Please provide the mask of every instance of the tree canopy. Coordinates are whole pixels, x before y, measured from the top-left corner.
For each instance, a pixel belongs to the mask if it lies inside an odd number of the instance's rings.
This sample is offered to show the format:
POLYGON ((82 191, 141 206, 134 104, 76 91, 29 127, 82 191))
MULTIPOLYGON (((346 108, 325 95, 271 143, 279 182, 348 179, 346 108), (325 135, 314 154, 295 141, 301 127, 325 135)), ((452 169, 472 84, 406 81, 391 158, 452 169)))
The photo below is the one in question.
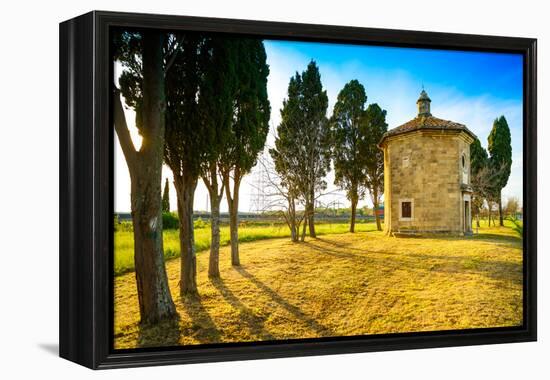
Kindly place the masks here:
POLYGON ((204 37, 197 34, 185 33, 185 37, 181 36, 173 36, 179 40, 177 55, 173 61, 170 69, 166 74, 166 95, 167 100, 166 123, 166 141, 164 153, 164 160, 176 176, 198 177, 200 173, 202 153, 208 144, 204 137, 204 132, 198 128, 200 118, 197 100, 197 95, 201 90, 201 75, 202 77, 205 45, 204 37))
POLYGON ((232 106, 232 118, 226 138, 226 148, 222 153, 223 158, 221 164, 225 169, 230 170, 238 167, 243 174, 248 173, 257 162, 257 156, 263 149, 269 129, 270 107, 267 91, 267 80, 269 73, 269 67, 266 62, 266 52, 262 41, 255 39, 240 39, 234 42, 234 56, 236 61, 234 71, 236 85, 232 87, 234 91, 229 100, 232 106))
POLYGON ((506 186, 511 172, 512 157, 511 136, 508 124, 504 116, 501 116, 495 120, 492 129, 488 137, 488 149, 490 156, 490 165, 496 168, 504 167, 504 168, 496 179, 496 185, 499 191, 506 186))
POLYGON ((480 140, 476 137, 473 142, 470 146, 470 167, 471 175, 473 176, 477 175, 477 173, 488 165, 488 154, 486 150, 481 145, 480 140))

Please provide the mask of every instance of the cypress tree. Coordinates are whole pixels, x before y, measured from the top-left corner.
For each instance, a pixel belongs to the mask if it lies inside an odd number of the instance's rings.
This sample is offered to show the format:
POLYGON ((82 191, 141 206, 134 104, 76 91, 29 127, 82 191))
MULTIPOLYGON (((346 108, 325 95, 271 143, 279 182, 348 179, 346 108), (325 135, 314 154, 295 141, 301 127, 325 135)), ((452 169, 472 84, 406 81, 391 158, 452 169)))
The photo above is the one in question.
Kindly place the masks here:
POLYGON ((113 102, 115 129, 129 169, 131 180, 132 218, 134 230, 134 254, 136 278, 141 322, 148 324, 175 317, 177 313, 171 296, 166 272, 163 252, 161 194, 162 178, 162 153, 164 148, 165 118, 165 97, 164 74, 166 69, 163 58, 164 34, 156 31, 144 31, 140 33, 131 33, 125 32, 114 35, 115 59, 122 63, 124 70, 119 80, 120 90, 115 90, 113 102), (142 145, 138 150, 132 142, 120 96, 121 92, 127 105, 136 111, 136 125, 142 138, 142 145))
POLYGON ((177 200, 177 208, 179 223, 179 235, 181 255, 180 268, 180 296, 185 297, 198 295, 196 276, 196 260, 194 238, 193 209, 195 191, 199 178, 202 155, 205 148, 203 144, 203 133, 200 128, 200 121, 196 94, 200 92, 201 86, 201 76, 205 51, 205 37, 198 34, 186 33, 184 39, 182 35, 173 36, 179 41, 178 49, 171 68, 166 75, 167 108, 166 113, 166 143, 164 153, 164 161, 170 168, 173 174, 177 200))
POLYGON ((238 223, 239 191, 242 178, 248 174, 257 161, 258 154, 263 150, 269 129, 270 107, 267 91, 267 78, 269 74, 269 67, 266 62, 266 54, 263 41, 255 39, 238 39, 235 43, 237 62, 235 70, 236 80, 233 97, 233 117, 220 164, 220 168, 224 185, 230 218, 231 261, 234 266, 240 265, 238 241, 238 223))
POLYGON ((331 131, 334 143, 333 150, 333 155, 335 175, 335 185, 346 191, 347 198, 351 203, 350 232, 355 232, 355 221, 358 201, 365 196, 366 173, 364 169, 366 156, 360 152, 360 146, 366 137, 361 133, 366 131, 360 127, 365 109, 364 108, 367 98, 364 87, 356 80, 352 80, 345 85, 338 95, 331 120, 331 131))
POLYGON ((208 276, 212 278, 219 278, 220 216, 220 205, 224 192, 224 184, 220 177, 222 176, 221 167, 224 161, 226 150, 231 147, 231 128, 234 115, 234 96, 237 86, 237 75, 236 68, 239 60, 236 53, 238 41, 233 38, 223 38, 216 37, 207 39, 201 90, 198 95, 199 119, 205 142, 201 165, 201 177, 209 193, 211 212, 211 243, 208 276))
POLYGON ((274 167, 281 181, 281 187, 287 190, 286 196, 289 206, 289 226, 291 234, 291 240, 296 243, 299 239, 299 230, 301 219, 297 217, 296 206, 296 202, 301 203, 301 197, 299 188, 303 188, 304 179, 301 162, 301 146, 298 142, 300 137, 300 128, 303 116, 300 106, 300 100, 301 76, 298 73, 290 79, 287 92, 287 97, 283 102, 283 107, 280 111, 281 117, 281 122, 277 127, 277 135, 275 139, 275 147, 269 150, 274 163, 274 167))
MULTIPOLYGON (((307 188, 303 189, 307 216, 306 220, 309 227, 309 237, 316 237, 314 218, 315 214, 315 203, 319 192, 326 189, 326 183, 324 179, 330 169, 331 150, 332 144, 330 137, 330 127, 326 115, 328 107, 328 98, 326 90, 323 90, 319 69, 314 60, 308 64, 306 71, 302 73, 302 83, 301 106, 304 117, 302 128, 302 143, 304 147, 304 157, 303 162, 307 188)), ((302 235, 302 240, 304 239, 305 229, 306 223, 302 235)))
POLYGON ((489 161, 493 171, 494 172, 499 174, 495 176, 495 195, 498 202, 500 225, 503 226, 502 198, 501 193, 502 189, 506 186, 511 172, 512 158, 511 136, 508 124, 504 116, 501 116, 494 120, 493 127, 488 138, 488 150, 490 154, 490 158, 489 161))
POLYGON ((361 124, 361 134, 364 138, 363 144, 360 145, 362 149, 361 154, 365 157, 366 183, 366 187, 370 193, 377 226, 377 230, 382 231, 380 217, 377 211, 384 188, 384 154, 382 150, 378 148, 378 144, 386 131, 388 126, 386 122, 386 110, 383 110, 375 103, 368 106, 364 114, 363 121, 361 124))
POLYGON ((162 211, 166 213, 170 212, 169 190, 169 183, 168 178, 166 178, 163 192, 162 201, 162 211))
POLYGON ((486 196, 486 190, 484 184, 487 183, 482 177, 486 176, 489 170, 490 170, 488 166, 489 163, 487 151, 481 145, 480 141, 477 137, 470 146, 470 166, 471 184, 473 189, 472 202, 472 209, 476 217, 476 221, 477 227, 480 227, 479 219, 479 215, 486 196))
POLYGON ((301 74, 297 73, 291 78, 288 88, 288 98, 284 100, 281 112, 281 123, 277 128, 277 136, 274 149, 269 150, 275 164, 275 169, 283 180, 285 187, 289 188, 305 204, 305 216, 301 240, 304 241, 307 225, 311 237, 316 237, 314 224, 315 202, 320 192, 325 189, 327 185, 325 179, 327 173, 330 169, 331 150, 332 144, 329 123, 326 116, 328 105, 328 96, 322 85, 319 70, 315 62, 311 60, 306 70, 301 74))

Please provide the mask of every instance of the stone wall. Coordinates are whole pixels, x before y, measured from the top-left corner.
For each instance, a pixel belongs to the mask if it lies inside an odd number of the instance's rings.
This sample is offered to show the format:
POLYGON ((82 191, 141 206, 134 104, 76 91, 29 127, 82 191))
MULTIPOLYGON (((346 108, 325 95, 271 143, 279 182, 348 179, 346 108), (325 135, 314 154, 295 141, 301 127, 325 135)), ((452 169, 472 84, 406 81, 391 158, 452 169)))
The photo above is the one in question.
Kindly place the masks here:
POLYGON ((435 232, 462 233, 464 229, 464 209, 462 185, 464 180, 469 180, 469 146, 472 139, 463 132, 437 131, 418 131, 391 137, 384 143, 385 167, 385 217, 386 229, 390 232, 435 232), (413 211, 411 220, 400 218, 401 201, 412 201, 413 211), (464 153, 466 170, 462 166, 462 157, 464 153))

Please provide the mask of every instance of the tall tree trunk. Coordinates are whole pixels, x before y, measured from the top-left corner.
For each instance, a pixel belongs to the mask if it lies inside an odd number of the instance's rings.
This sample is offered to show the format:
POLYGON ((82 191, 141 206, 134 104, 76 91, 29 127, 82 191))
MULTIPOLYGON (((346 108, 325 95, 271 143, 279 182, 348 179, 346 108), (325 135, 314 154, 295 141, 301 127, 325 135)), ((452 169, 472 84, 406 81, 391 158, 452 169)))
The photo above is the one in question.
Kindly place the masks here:
POLYGON ((222 190, 218 193, 218 188, 217 165, 213 164, 211 166, 209 175, 210 179, 204 181, 209 192, 211 212, 211 240, 208 275, 211 278, 220 278, 219 265, 220 232, 220 204, 224 190, 222 185, 222 190))
POLYGON ((289 225, 291 233, 291 241, 294 242, 298 242, 299 238, 299 233, 298 228, 296 221, 296 215, 295 202, 293 198, 289 198, 288 202, 289 202, 288 214, 289 218, 289 225))
POLYGON ((309 208, 307 223, 309 226, 309 233, 310 237, 315 238, 316 238, 315 223, 315 201, 314 192, 312 191, 310 195, 309 208))
POLYGON ((378 191, 375 190, 373 194, 373 206, 375 218, 377 229, 378 231, 382 231, 380 216, 378 212, 379 204, 379 196, 378 191))
POLYGON ((179 223, 179 234, 181 258, 180 267, 180 295, 183 297, 189 295, 193 296, 198 294, 196 279, 196 256, 194 244, 194 232, 193 215, 194 195, 198 180, 198 178, 193 178, 185 174, 177 177, 174 173, 174 178, 177 195, 177 199, 179 223))
POLYGON ((143 91, 142 106, 140 111, 143 124, 141 131, 143 138, 141 149, 136 151, 131 139, 119 94, 115 92, 114 101, 114 115, 115 129, 127 162, 131 179, 131 209, 134 231, 134 261, 141 322, 147 324, 156 323, 164 319, 172 318, 177 315, 169 288, 165 267, 163 247, 161 195, 161 177, 164 143, 164 120, 165 104, 163 58, 162 49, 164 36, 155 32, 145 32, 143 36, 143 91))
POLYGON ((239 222, 238 215, 238 198, 234 198, 232 206, 230 210, 230 231, 231 253, 231 262, 233 266, 240 266, 239 248, 238 233, 239 222))
POLYGON ((308 219, 307 210, 305 212, 306 214, 304 215, 302 231, 301 237, 301 241, 303 242, 305 241, 306 231, 308 223, 308 219))
POLYGON ((297 242, 299 241, 299 237, 298 235, 299 233, 296 225, 296 221, 295 217, 296 216, 292 217, 290 224, 291 237, 291 241, 293 242, 297 242))
POLYGON ((211 242, 209 263, 209 267, 208 276, 211 278, 220 278, 219 265, 220 234, 220 199, 217 194, 215 195, 211 195, 211 242))
POLYGON ((238 231, 239 224, 238 211, 239 197, 240 179, 240 172, 238 167, 234 171, 233 195, 231 192, 229 174, 224 175, 225 188, 228 205, 230 220, 230 233, 231 255, 231 262, 233 266, 240 266, 238 231))
POLYGON ((499 222, 500 226, 504 226, 503 219, 502 201, 502 197, 500 191, 498 195, 498 199, 499 217, 499 222))
POLYGON ((297 231, 296 233, 296 228, 295 224, 291 226, 291 241, 293 242, 297 242, 298 240, 297 231))
MULTIPOLYGON (((162 224, 162 217, 160 205, 149 201, 156 192, 157 187, 146 174, 141 180, 133 181, 132 186, 132 213, 134 241, 134 257, 135 271, 141 319, 142 323, 151 324, 156 323, 164 319, 176 316, 175 307, 170 292, 166 275, 163 251, 162 224)), ((158 187, 160 201, 160 183, 158 187)))
POLYGON ((356 193, 351 196, 351 208, 350 227, 350 232, 352 233, 356 232, 355 231, 356 213, 358 201, 358 197, 356 193))

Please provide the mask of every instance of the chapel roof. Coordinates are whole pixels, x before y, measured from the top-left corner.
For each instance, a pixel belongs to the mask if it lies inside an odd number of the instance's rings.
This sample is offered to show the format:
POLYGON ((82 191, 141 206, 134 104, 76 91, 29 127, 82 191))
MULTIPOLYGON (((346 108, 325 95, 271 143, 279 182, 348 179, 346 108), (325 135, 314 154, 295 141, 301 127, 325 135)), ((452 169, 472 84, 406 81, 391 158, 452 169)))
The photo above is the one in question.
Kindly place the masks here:
POLYGON ((419 109, 419 113, 415 118, 401 125, 386 132, 383 136, 379 144, 380 146, 386 138, 419 130, 436 130, 454 132, 459 131, 463 131, 470 135, 473 139, 477 137, 463 124, 452 121, 442 119, 432 116, 430 112, 430 106, 431 100, 423 89, 417 102, 419 109))

